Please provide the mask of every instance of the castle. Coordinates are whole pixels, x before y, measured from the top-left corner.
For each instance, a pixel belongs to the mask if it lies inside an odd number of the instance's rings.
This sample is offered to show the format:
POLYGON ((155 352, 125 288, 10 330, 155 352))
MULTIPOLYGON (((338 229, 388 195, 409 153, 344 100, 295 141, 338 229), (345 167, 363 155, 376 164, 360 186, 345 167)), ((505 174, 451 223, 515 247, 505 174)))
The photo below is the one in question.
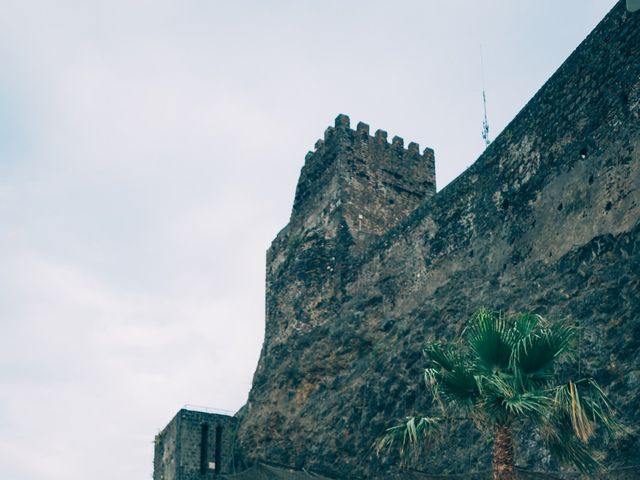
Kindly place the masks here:
MULTIPOLYGON (((450 338, 459 332, 471 313, 484 306, 507 312, 526 310, 582 326, 580 365, 604 385, 628 425, 634 426, 640 402, 640 43, 640 13, 630 13, 620 1, 470 168, 444 189, 436 194, 433 151, 394 137, 390 143, 384 130, 371 135, 365 123, 351 128, 349 118, 341 114, 304 160, 289 224, 277 235, 267 254, 265 340, 247 404, 237 415, 236 444, 220 454, 235 461, 228 469, 242 469, 261 459, 301 468, 325 469, 345 477, 372 477, 394 459, 377 460, 370 447, 376 437, 394 420, 429 407, 421 381, 421 346, 428 337, 450 338)), ((459 473, 482 470, 489 461, 489 447, 469 424, 454 425, 440 455, 436 450, 423 467, 432 472, 459 473)), ((521 432, 518 464, 546 470, 560 468, 542 453, 538 438, 521 432)), ((606 463, 615 466, 640 464, 640 439, 632 437, 604 452, 606 463)), ((208 477, 155 477, 174 480, 208 477)))

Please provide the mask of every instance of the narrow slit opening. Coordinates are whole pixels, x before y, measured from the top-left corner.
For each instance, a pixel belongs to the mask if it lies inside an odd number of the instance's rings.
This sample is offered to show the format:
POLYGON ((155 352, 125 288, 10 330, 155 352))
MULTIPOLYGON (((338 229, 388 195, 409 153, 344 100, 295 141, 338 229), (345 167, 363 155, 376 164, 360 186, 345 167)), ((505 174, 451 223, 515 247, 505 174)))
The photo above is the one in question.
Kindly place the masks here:
POLYGON ((221 462, 221 452, 222 430, 222 426, 218 425, 215 432, 215 468, 214 470, 216 474, 220 474, 221 462))
POLYGON ((200 457, 200 470, 201 474, 205 474, 207 470, 208 466, 207 449, 208 451, 209 424, 204 423, 201 427, 200 457))

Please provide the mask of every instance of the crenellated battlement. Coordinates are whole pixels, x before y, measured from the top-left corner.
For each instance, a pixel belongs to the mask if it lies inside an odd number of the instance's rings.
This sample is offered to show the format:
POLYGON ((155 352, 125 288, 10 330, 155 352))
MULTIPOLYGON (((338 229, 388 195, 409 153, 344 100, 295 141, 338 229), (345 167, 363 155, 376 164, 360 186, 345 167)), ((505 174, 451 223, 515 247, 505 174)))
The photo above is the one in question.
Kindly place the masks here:
POLYGON ((396 134, 389 143, 387 131, 379 129, 371 136, 369 124, 360 121, 353 130, 348 115, 341 114, 336 117, 333 125, 326 128, 323 138, 316 141, 314 149, 306 154, 297 188, 291 219, 292 223, 303 222, 308 227, 315 221, 324 225, 328 222, 327 216, 340 215, 357 245, 363 247, 375 237, 383 234, 413 211, 424 200, 436 192, 434 151, 426 147, 421 154, 418 142, 410 142, 405 149, 404 139, 396 134))
POLYGON ((356 134, 361 137, 368 137, 369 135, 369 125, 364 123, 365 122, 359 122, 357 125, 356 130, 356 134))
POLYGON ((420 151, 419 144, 415 142, 410 142, 405 150, 404 145, 404 138, 395 135, 389 143, 388 138, 388 133, 384 130, 379 129, 375 131, 374 136, 370 135, 370 126, 363 122, 358 122, 355 130, 350 128, 350 117, 344 114, 340 114, 335 118, 334 125, 326 128, 323 138, 316 141, 313 151, 309 151, 305 158, 310 158, 316 153, 325 148, 325 146, 338 140, 342 141, 349 140, 356 142, 374 145, 384 148, 388 148, 392 149, 396 152, 402 152, 402 158, 409 157, 422 156, 428 159, 433 159, 434 154, 433 149, 426 147, 421 156, 420 151))
POLYGON ((350 119, 347 115, 341 114, 339 114, 335 119, 334 124, 336 129, 340 128, 349 129, 350 127, 350 119))

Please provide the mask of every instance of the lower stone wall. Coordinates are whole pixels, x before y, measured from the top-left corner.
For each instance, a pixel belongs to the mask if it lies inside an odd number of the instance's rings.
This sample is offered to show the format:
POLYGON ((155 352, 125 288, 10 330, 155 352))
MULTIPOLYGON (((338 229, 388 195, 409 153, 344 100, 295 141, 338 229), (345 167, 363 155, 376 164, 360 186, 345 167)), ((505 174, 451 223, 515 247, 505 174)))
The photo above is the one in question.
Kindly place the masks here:
POLYGON ((177 454, 176 455, 177 422, 177 417, 175 417, 165 428, 162 432, 157 435, 154 441, 154 471, 153 480, 175 480, 176 476, 177 454))

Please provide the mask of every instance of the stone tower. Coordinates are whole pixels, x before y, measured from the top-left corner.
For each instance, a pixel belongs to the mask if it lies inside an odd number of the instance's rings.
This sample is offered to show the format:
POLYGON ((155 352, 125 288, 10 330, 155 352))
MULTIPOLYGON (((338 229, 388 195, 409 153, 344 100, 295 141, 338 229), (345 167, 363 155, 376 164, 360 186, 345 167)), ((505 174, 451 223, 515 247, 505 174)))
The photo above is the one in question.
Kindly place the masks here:
POLYGON ((226 415, 190 410, 182 408, 166 427, 156 436, 155 443, 153 480, 208 480, 220 473, 228 473, 233 471, 233 445, 236 427, 236 418, 226 415))
POLYGON ((406 149, 402 138, 395 136, 390 144, 385 131, 377 130, 374 136, 369 135, 369 126, 360 122, 355 130, 350 129, 349 117, 339 114, 333 127, 327 128, 323 139, 316 142, 315 151, 307 153, 297 186, 290 223, 277 236, 267 254, 266 303, 267 328, 275 335, 276 344, 293 333, 307 331, 317 326, 333 306, 326 299, 340 300, 344 295, 343 286, 351 261, 415 209, 424 199, 435 194, 434 151, 428 148, 421 155, 418 144, 411 142, 406 149), (286 285, 287 295, 281 296, 286 285))
MULTIPOLYGON (((263 379, 273 371, 270 361, 276 361, 283 346, 302 338, 308 339, 309 332, 321 332, 321 327, 336 317, 336 312, 347 297, 345 286, 352 271, 351 264, 366 250, 381 239, 421 204, 436 193, 433 149, 427 148, 421 153, 418 144, 410 142, 405 149, 403 138, 395 137, 389 142, 385 131, 377 130, 373 136, 369 134, 369 126, 361 122, 351 130, 349 117, 338 114, 334 126, 326 129, 324 139, 316 141, 315 150, 306 155, 296 190, 293 208, 289 223, 277 236, 267 253, 266 292, 266 332, 261 359, 255 375, 247 409, 253 405, 252 401, 263 386, 263 379)), ((303 409, 308 396, 317 386, 309 376, 303 377, 292 371, 278 380, 284 384, 281 390, 292 402, 278 403, 270 420, 274 427, 266 437, 254 440, 272 442, 286 431, 300 429, 300 425, 279 423, 279 417, 296 418, 289 412, 280 412, 280 408, 303 409)), ((245 428, 251 428, 250 422, 245 422, 245 428)))
POLYGON ((355 130, 350 129, 350 119, 345 115, 337 115, 334 127, 327 127, 323 139, 316 142, 315 151, 307 153, 297 187, 290 223, 277 238, 271 251, 278 247, 278 240, 285 234, 306 234, 309 230, 326 231, 328 237, 339 237, 335 230, 339 224, 347 228, 350 239, 358 252, 409 214, 421 201, 435 193, 434 151, 428 148, 420 155, 418 144, 412 142, 405 149, 403 139, 396 136, 389 144, 386 131, 377 130, 374 136, 369 135, 369 126, 360 122, 355 130))
POLYGON ((306 155, 296 190, 294 204, 289 224, 278 234, 267 254, 267 327, 282 340, 297 331, 306 331, 318 325, 319 319, 330 305, 322 299, 342 297, 344 281, 350 261, 410 214, 422 201, 436 193, 433 149, 426 148, 421 155, 418 144, 412 142, 405 149, 403 139, 395 136, 389 144, 386 131, 377 130, 373 136, 369 135, 369 126, 360 122, 355 130, 350 129, 350 119, 345 115, 338 115, 334 126, 326 129, 324 139, 316 142, 314 151, 306 155), (281 294, 286 284, 288 293, 284 299, 281 294))

